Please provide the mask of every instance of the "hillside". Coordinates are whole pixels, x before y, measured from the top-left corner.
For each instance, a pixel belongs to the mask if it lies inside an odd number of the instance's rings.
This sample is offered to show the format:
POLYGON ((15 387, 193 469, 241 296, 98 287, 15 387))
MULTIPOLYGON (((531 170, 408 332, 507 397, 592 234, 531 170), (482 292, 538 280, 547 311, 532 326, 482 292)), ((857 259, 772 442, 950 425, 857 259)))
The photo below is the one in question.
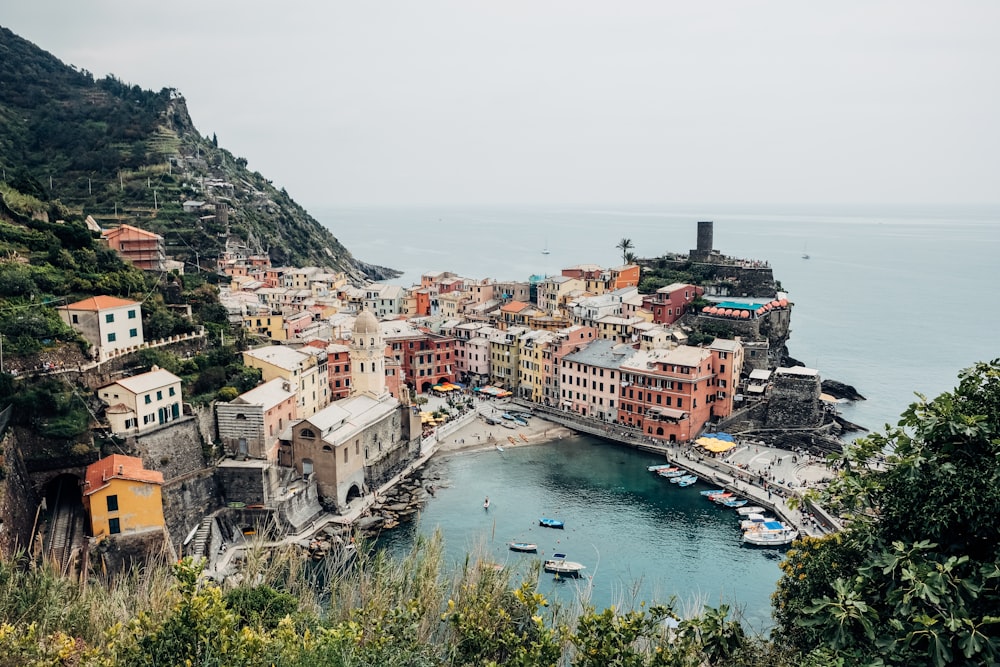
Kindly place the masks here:
MULTIPOLYGON (((5 195, 6 205, 18 214, 45 219, 83 220, 89 214, 104 228, 128 223, 163 235, 170 255, 209 270, 229 239, 269 253, 275 265, 317 265, 345 271, 355 279, 383 279, 399 274, 393 270, 360 262, 282 189, 276 189, 267 178, 246 168, 247 160, 219 147, 213 137, 202 137, 193 124, 184 99, 169 87, 156 92, 129 85, 111 76, 96 80, 90 72, 69 65, 0 26, 0 166, 3 182, 12 190, 42 203, 26 204, 29 199, 5 195)), ((0 210, 0 217, 11 220, 10 211, 0 210)))

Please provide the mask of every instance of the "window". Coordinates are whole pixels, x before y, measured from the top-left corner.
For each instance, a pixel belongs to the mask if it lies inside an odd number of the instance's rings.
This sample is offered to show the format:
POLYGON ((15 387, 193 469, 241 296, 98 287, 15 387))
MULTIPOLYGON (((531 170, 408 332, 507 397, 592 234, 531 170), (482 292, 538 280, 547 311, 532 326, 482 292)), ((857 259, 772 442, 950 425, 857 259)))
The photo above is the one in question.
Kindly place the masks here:
POLYGON ((152 395, 148 394, 144 396, 144 400, 145 404, 150 404, 152 401, 151 396, 152 395))
POLYGON ((109 519, 109 534, 119 534, 121 531, 120 524, 120 520, 117 518, 109 519))
POLYGON ((129 310, 127 315, 128 319, 135 319, 136 317, 136 312, 133 308, 133 310, 129 310))
POLYGON ((115 342, 116 340, 116 334, 114 333, 108 333, 107 336, 107 340, 110 344, 110 342, 115 342))
POLYGON ((117 494, 113 495, 109 495, 106 499, 107 503, 107 508, 109 512, 114 512, 119 510, 117 494))
POLYGON ((79 323, 78 316, 77 314, 73 314, 72 317, 72 322, 73 324, 77 324, 79 323))
POLYGON ((300 437, 308 439, 315 439, 316 435, 311 429, 305 428, 299 432, 300 437))
POLYGON ((162 390, 157 390, 156 395, 157 401, 162 400, 162 390))
POLYGON ((105 315, 106 323, 113 323, 114 321, 114 315, 113 313, 109 313, 105 315))
POLYGON ((175 389, 175 387, 170 387, 168 391, 169 396, 174 396, 176 392, 175 389))
POLYGON ((345 447, 343 451, 344 451, 344 463, 347 463, 349 452, 348 454, 348 449, 345 447))
POLYGON ((133 328, 129 330, 129 336, 133 338, 137 337, 137 328, 133 328))

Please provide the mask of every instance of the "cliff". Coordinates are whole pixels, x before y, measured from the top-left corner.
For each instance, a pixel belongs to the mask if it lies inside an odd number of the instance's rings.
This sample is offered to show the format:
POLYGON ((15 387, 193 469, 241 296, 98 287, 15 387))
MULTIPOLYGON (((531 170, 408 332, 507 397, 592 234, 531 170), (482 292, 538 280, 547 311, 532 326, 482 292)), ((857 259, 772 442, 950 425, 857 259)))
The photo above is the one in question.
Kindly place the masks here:
MULTIPOLYGON (((196 129, 184 99, 169 87, 156 92, 133 87, 111 76, 96 80, 90 72, 72 67, 6 29, 0 28, 0 164, 5 185, 35 202, 20 202, 18 213, 41 219, 82 220, 90 215, 104 228, 128 223, 163 235, 170 255, 210 270, 227 241, 238 239, 251 249, 267 251, 275 265, 315 265, 344 271, 354 279, 381 279, 398 275, 394 270, 361 262, 353 257, 334 235, 299 206, 284 189, 278 189, 262 174, 248 170, 246 160, 219 146, 214 137, 203 137, 196 129)), ((8 195, 7 207, 17 208, 8 195)))

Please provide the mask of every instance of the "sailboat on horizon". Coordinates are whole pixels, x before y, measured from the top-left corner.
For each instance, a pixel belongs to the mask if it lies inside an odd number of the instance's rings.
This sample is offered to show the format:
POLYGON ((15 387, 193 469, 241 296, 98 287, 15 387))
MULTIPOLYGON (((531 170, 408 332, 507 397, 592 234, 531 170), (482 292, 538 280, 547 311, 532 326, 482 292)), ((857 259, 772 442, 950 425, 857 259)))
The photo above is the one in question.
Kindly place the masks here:
POLYGON ((550 254, 550 249, 549 251, 547 241, 546 239, 545 245, 542 251, 541 251, 543 255, 547 255, 550 254))
POLYGON ((811 257, 810 256, 807 251, 807 244, 804 244, 804 247, 802 257, 804 259, 808 259, 811 257))

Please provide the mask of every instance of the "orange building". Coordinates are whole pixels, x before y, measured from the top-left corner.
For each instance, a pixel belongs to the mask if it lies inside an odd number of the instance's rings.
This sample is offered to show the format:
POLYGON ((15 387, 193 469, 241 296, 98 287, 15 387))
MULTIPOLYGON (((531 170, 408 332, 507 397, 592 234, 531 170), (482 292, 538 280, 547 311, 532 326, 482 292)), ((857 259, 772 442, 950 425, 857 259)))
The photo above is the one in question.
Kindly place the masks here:
POLYGON ((124 259, 140 269, 151 271, 161 271, 165 269, 166 256, 163 236, 126 224, 103 232, 103 236, 109 247, 120 254, 124 259))
POLYGON ((91 535, 95 537, 119 534, 126 534, 155 529, 164 530, 164 524, 161 489, 164 480, 161 472, 145 469, 140 458, 114 454, 87 466, 83 492, 83 502, 89 516, 91 535))
POLYGON ((671 349, 640 350, 620 365, 620 398, 618 408, 618 422, 640 429, 644 435, 670 442, 686 442, 694 438, 711 418, 716 396, 716 378, 712 351, 702 348, 683 346, 671 349))

